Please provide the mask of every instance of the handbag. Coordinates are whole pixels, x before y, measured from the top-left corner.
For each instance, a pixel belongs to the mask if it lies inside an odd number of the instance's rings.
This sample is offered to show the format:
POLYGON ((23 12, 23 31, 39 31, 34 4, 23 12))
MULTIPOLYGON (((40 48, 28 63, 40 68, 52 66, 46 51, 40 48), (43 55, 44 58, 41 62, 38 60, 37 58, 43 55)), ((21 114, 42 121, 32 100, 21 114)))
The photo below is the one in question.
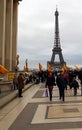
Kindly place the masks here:
POLYGON ((48 88, 46 88, 45 92, 45 96, 48 97, 48 88))

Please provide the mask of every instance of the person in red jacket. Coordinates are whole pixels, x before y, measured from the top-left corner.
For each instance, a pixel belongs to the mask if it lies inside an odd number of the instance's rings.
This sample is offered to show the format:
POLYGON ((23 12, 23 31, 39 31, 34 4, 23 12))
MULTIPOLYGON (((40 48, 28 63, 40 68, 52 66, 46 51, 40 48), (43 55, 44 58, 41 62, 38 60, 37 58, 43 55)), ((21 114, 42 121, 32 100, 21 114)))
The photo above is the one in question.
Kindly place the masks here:
POLYGON ((48 77, 47 75, 46 86, 47 88, 48 86, 49 92, 50 101, 52 101, 52 95, 53 87, 55 83, 55 79, 52 73, 53 72, 49 72, 48 77))

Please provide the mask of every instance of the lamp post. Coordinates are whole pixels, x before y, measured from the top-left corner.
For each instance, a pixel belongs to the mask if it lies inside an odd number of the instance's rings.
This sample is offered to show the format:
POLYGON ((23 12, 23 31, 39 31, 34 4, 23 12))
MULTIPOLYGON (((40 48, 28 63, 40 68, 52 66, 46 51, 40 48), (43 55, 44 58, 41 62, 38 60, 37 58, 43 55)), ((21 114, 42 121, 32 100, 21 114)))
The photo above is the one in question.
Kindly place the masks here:
POLYGON ((13 79, 14 87, 15 90, 15 86, 18 87, 17 84, 17 74, 19 67, 18 68, 19 62, 19 55, 17 55, 16 58, 15 69, 14 80, 13 79))

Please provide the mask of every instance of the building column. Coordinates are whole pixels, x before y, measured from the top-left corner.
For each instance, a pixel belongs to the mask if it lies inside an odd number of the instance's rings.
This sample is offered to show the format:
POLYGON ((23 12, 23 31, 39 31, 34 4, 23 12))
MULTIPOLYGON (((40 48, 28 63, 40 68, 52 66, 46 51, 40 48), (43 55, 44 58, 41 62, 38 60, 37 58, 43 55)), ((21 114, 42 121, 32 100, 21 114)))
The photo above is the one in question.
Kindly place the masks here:
POLYGON ((5 64, 6 68, 10 71, 12 70, 12 27, 13 13, 13 0, 6 0, 6 22, 5 35, 5 64))
POLYGON ((16 63, 17 49, 17 40, 18 26, 18 2, 15 2, 14 0, 13 7, 13 24, 12 37, 12 69, 14 72, 16 63))
POLYGON ((0 0, 0 64, 4 66, 4 59, 5 61, 4 57, 5 49, 4 51, 5 41, 5 24, 6 10, 6 0, 0 0))

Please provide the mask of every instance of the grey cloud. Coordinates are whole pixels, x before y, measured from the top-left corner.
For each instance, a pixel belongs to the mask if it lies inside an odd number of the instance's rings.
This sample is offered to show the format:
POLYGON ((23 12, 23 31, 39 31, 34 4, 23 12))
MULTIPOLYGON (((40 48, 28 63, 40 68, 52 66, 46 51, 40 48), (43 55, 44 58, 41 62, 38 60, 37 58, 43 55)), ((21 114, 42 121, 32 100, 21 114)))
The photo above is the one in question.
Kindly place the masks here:
POLYGON ((77 63, 78 64, 82 64, 81 58, 82 54, 82 35, 81 37, 82 31, 82 9, 81 4, 82 6, 82 1, 80 0, 79 1, 78 3, 78 0, 55 0, 57 1, 51 0, 53 1, 47 0, 34 0, 36 1, 30 0, 25 0, 20 3, 19 8, 18 35, 18 53, 20 54, 21 64, 24 64, 25 59, 27 58, 29 59, 29 63, 34 67, 34 63, 38 64, 38 62, 42 62, 46 66, 47 59, 48 60, 50 60, 52 54, 52 50, 54 45, 55 19, 54 13, 56 8, 56 5, 58 5, 59 17, 59 23, 60 41, 63 55, 68 65, 69 64, 73 64, 77 63), (33 66, 32 64, 33 62, 33 66))

